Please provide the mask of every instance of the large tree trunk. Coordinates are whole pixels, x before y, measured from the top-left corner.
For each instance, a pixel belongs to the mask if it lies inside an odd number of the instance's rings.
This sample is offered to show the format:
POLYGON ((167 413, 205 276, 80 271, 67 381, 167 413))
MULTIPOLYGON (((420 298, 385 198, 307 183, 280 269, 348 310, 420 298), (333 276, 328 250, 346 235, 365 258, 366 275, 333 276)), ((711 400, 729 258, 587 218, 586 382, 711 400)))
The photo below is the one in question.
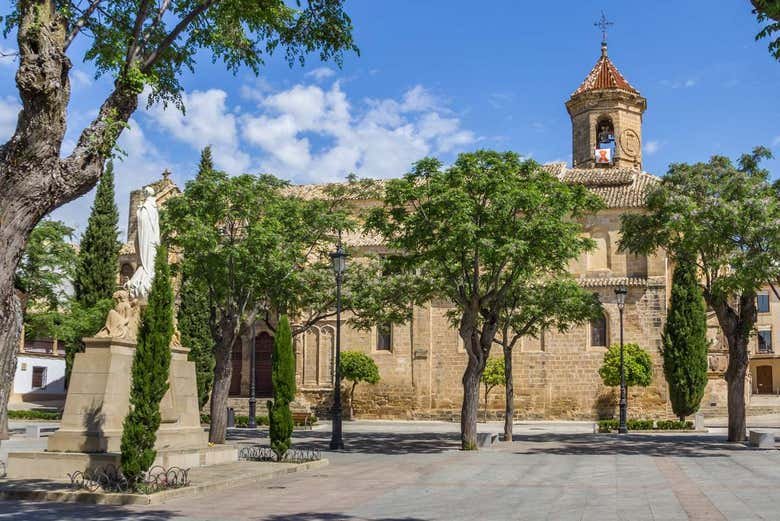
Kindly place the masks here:
POLYGON ((710 304, 715 312, 720 326, 728 343, 729 353, 729 361, 725 376, 727 383, 728 425, 728 441, 735 442, 743 442, 746 438, 746 424, 745 379, 749 363, 748 346, 750 335, 754 328, 757 319, 756 298, 754 291, 741 294, 736 310, 726 299, 713 300, 710 304))
POLYGON ((217 444, 225 444, 227 421, 227 409, 232 373, 232 354, 235 343, 242 341, 239 332, 240 322, 237 313, 225 313, 216 328, 216 336, 214 380, 212 390, 210 408, 211 419, 209 433, 209 442, 217 444))
POLYGON ((36 224, 51 211, 89 191, 99 180, 105 158, 111 151, 126 122, 137 107, 137 94, 118 83, 116 89, 103 104, 93 122, 83 131, 73 152, 68 158, 60 159, 60 151, 66 128, 67 107, 70 97, 69 72, 72 64, 65 53, 66 28, 63 19, 56 13, 54 0, 27 0, 19 2, 20 18, 17 37, 19 48, 19 67, 16 74, 16 82, 22 105, 14 134, 9 141, 0 147, 0 379, 0 421, 4 428, 11 383, 15 369, 21 324, 19 304, 14 294, 13 276, 29 235, 36 224))
POLYGON ((508 345, 504 345, 503 350, 505 369, 505 411, 504 434, 504 440, 512 442, 513 437, 514 398, 512 367, 512 350, 508 345))
POLYGON ((461 441, 463 450, 477 450, 477 429, 479 398, 479 390, 480 378, 484 369, 485 363, 484 359, 480 361, 475 359, 475 357, 469 356, 469 360, 462 379, 463 389, 464 394, 461 413, 461 441))

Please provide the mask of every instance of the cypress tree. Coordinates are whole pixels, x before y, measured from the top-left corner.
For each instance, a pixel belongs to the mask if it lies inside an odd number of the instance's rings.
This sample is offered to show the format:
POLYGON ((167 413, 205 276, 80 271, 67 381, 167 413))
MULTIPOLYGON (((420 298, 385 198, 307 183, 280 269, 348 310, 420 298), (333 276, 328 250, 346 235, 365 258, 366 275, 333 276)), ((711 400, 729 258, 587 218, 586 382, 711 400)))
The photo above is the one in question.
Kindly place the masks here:
POLYGON ((180 304, 178 312, 178 325, 181 336, 182 345, 190 349, 188 359, 195 363, 198 394, 199 408, 204 407, 209 398, 214 376, 215 359, 214 354, 214 343, 209 324, 210 310, 207 287, 202 281, 188 274, 189 269, 185 266, 180 293, 180 304))
POLYGON ((277 456, 278 461, 282 459, 291 445, 291 437, 293 429, 293 421, 289 405, 295 399, 295 364, 290 325, 286 315, 282 315, 275 334, 272 358, 273 401, 268 401, 269 417, 269 435, 272 449, 277 456))
POLYGON ((663 354, 664 374, 669 386, 670 399, 674 413, 682 420, 698 410, 707 382, 708 356, 708 342, 706 336, 706 312, 703 298, 697 279, 696 267, 693 263, 681 261, 674 269, 670 307, 663 335, 663 354))
POLYGON ((84 307, 91 307, 104 299, 111 299, 117 285, 117 265, 120 246, 118 239, 118 211, 115 202, 113 162, 108 161, 100 180, 86 230, 81 240, 79 257, 74 282, 75 299, 84 307))
POLYGON ((173 334, 173 315, 174 299, 166 248, 158 245, 155 261, 155 274, 147 305, 142 312, 137 341, 137 346, 132 367, 132 380, 130 396, 130 410, 124 421, 121 445, 121 462, 122 472, 132 486, 136 486, 143 475, 151 466, 156 456, 154 446, 161 419, 159 404, 168 388, 168 379, 171 356, 170 345, 173 334))

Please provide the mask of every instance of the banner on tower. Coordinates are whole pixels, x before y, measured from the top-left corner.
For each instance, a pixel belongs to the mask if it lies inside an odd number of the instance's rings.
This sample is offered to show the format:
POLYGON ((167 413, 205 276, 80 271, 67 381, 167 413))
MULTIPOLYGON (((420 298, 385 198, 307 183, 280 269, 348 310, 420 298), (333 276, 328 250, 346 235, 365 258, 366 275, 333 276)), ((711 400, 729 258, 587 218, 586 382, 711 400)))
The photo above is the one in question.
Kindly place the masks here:
POLYGON ((595 151, 595 160, 596 164, 611 164, 612 160, 612 148, 596 148, 595 151))

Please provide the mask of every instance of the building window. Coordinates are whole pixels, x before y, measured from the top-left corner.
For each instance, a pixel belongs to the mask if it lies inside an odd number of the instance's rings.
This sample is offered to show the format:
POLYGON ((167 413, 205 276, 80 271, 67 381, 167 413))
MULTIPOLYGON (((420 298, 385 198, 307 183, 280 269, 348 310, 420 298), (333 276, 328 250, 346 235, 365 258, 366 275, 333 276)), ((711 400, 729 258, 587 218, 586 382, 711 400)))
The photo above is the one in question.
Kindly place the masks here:
POLYGON ((759 313, 770 313, 769 294, 758 294, 757 297, 757 307, 759 313))
POLYGON ((37 366, 33 366, 32 379, 32 389, 40 389, 46 386, 46 367, 37 366))
POLYGON ((758 332, 758 353, 773 353, 772 345, 771 330, 762 330, 758 332))
POLYGON ((381 324, 377 326, 377 336, 376 349, 390 351, 391 349, 391 343, 392 337, 391 328, 390 324, 381 324))
POLYGON ((591 320, 590 324, 591 336, 591 347, 607 347, 607 324, 606 317, 602 316, 591 320))

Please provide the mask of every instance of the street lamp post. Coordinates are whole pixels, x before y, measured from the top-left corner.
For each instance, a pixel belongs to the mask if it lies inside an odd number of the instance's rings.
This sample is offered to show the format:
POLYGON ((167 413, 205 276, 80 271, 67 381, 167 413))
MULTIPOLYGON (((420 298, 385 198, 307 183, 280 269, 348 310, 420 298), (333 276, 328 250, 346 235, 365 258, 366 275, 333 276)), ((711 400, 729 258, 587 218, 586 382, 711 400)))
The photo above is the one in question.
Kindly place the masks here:
POLYGON ((336 281, 336 335, 335 358, 334 395, 332 415, 332 436, 330 444, 330 450, 339 450, 344 448, 342 436, 342 415, 341 392, 340 381, 341 383, 340 356, 340 338, 341 296, 341 290, 342 278, 346 263, 346 254, 342 246, 341 239, 341 233, 339 230, 339 239, 336 251, 330 254, 331 259, 336 281))
POLYGON ((619 414, 619 424, 618 433, 623 434, 628 433, 627 424, 627 392, 624 365, 624 341, 623 334, 624 330, 623 323, 623 316, 625 303, 625 299, 628 289, 622 285, 615 288, 615 292, 619 314, 619 326, 620 330, 619 334, 620 344, 620 391, 619 414))
POLYGON ((256 419, 256 338, 255 321, 253 320, 251 325, 250 362, 250 382, 249 411, 248 428, 257 428, 256 419))

